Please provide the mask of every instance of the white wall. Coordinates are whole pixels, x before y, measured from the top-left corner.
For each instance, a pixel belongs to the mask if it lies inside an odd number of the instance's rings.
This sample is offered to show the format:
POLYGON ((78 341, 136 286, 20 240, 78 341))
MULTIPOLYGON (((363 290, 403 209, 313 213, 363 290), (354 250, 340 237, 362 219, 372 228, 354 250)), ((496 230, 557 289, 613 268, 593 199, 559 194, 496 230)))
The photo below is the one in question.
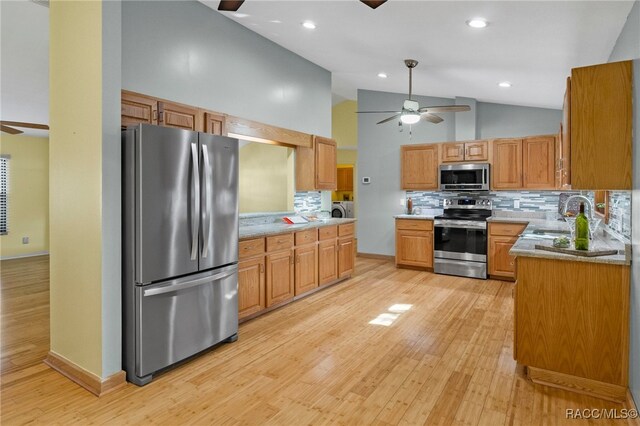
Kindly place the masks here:
POLYGON ((183 103, 197 106, 303 132, 331 137, 331 73, 245 28, 197 1, 127 1, 122 3, 122 82, 123 88, 183 103))
MULTIPOLYGON (((358 190, 359 197, 358 252, 388 255, 395 255, 395 233, 393 216, 403 212, 404 208, 399 201, 405 198, 405 192, 401 190, 400 161, 400 145, 456 141, 456 117, 473 112, 441 114, 446 121, 436 125, 424 121, 413 127, 413 134, 410 138, 408 126, 404 126, 404 131, 400 134, 396 121, 378 125, 374 124, 389 114, 358 114, 358 190), (360 182, 364 176, 371 177, 371 184, 364 185, 360 182)), ((553 110, 477 102, 477 117, 476 122, 478 138, 488 138, 558 133, 562 114, 561 110, 553 110)), ((358 90, 358 110, 398 110, 407 95, 392 93, 358 90)), ((421 106, 454 104, 454 99, 416 96, 421 106)), ((466 134, 471 134, 465 126, 461 126, 466 134)))

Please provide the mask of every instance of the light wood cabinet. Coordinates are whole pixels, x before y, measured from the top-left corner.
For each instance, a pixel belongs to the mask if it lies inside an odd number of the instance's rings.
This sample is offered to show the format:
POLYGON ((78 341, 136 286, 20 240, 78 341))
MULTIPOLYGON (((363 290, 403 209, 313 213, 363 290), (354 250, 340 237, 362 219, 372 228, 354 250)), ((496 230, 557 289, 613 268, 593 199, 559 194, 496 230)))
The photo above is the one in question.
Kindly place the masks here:
POLYGON ((571 189, 571 78, 567 76, 566 84, 566 88, 563 105, 563 120, 561 126, 560 136, 558 140, 560 146, 558 150, 558 167, 560 171, 559 176, 559 188, 564 189, 571 189))
POLYGON ((294 254, 293 250, 287 250, 269 254, 266 257, 266 306, 268 307, 278 303, 284 302, 294 297, 294 254))
POLYGON ((351 167, 341 167, 337 169, 337 191, 353 191, 353 177, 354 179, 353 173, 354 169, 351 167))
POLYGON ((624 61, 572 69, 571 79, 570 102, 571 183, 573 189, 590 190, 630 190, 632 186, 632 61, 624 61))
POLYGON ((541 136, 537 137, 528 137, 523 139, 522 144, 523 189, 554 189, 556 185, 555 179, 556 175, 555 149, 556 140, 555 136, 541 136))
POLYGON ((295 249, 295 295, 297 296, 312 290, 318 287, 318 246, 316 242, 312 243, 295 249))
POLYGON ((319 285, 323 285, 335 281, 338 277, 338 257, 337 242, 334 238, 330 240, 320 241, 318 246, 319 254, 319 285))
POLYGON ((238 280, 238 299, 239 319, 249 316, 266 308, 265 293, 265 257, 258 257, 251 259, 239 261, 238 280))
POLYGON ((427 144, 425 145, 405 145, 401 146, 401 173, 402 189, 409 190, 430 190, 438 188, 438 180, 439 144, 427 144))
POLYGON ((433 268, 433 221, 429 220, 411 219, 396 219, 396 266, 408 266, 424 268, 433 268))
POLYGON ((295 183, 297 191, 324 190, 337 190, 337 146, 334 140, 317 136, 313 136, 312 147, 296 147, 295 171, 296 175, 295 183))
POLYGON ((123 90, 121 94, 121 126, 125 127, 130 125, 134 125, 142 123, 147 124, 158 124, 158 103, 156 99, 146 96, 123 90))
POLYGON ((353 237, 347 237, 345 238, 340 238, 338 241, 338 278, 341 278, 352 275, 354 268, 355 259, 354 258, 354 241, 353 237))
POLYGON ((225 122, 225 115, 211 112, 204 111, 204 131, 207 133, 217 135, 226 135, 225 122))
POLYGON ((518 363, 525 366, 529 378, 535 382, 623 402, 626 398, 629 373, 629 313, 630 267, 625 265, 569 261, 528 257, 518 257, 516 297, 516 334, 514 338, 514 350, 518 363))
POLYGON ((493 189, 517 189, 522 187, 522 139, 502 139, 493 141, 493 156, 491 185, 493 189))
POLYGON ((489 275, 492 277, 511 280, 515 279, 516 263, 515 257, 510 255, 509 251, 518 239, 518 237, 526 227, 526 224, 502 223, 490 222, 488 227, 489 231, 488 244, 488 263, 489 275))
POLYGON ((193 107, 165 101, 158 101, 158 124, 167 127, 171 127, 195 131, 202 130, 200 113, 199 109, 193 107))
POLYGON ((489 158, 488 141, 478 140, 478 141, 447 143, 441 144, 442 162, 480 161, 488 161, 489 158))

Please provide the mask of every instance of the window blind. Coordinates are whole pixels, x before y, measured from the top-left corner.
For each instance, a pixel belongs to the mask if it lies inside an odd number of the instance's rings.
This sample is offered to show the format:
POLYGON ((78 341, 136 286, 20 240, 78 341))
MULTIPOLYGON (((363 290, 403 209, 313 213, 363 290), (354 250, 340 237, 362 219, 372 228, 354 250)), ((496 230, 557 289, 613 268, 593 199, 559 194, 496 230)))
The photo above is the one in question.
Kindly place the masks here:
POLYGON ((8 233, 7 220, 7 206, 8 180, 8 176, 9 156, 0 155, 0 235, 4 235, 8 233))

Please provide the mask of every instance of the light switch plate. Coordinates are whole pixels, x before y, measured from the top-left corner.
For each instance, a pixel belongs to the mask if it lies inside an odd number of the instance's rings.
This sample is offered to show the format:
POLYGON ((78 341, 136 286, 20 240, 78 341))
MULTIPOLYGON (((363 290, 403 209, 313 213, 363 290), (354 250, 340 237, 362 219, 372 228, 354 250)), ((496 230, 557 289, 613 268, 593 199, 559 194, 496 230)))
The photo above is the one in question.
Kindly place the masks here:
POLYGON ((22 244, 29 244, 29 238, 30 237, 26 236, 22 238, 22 244))
POLYGON ((362 179, 362 183, 365 184, 370 184, 371 182, 371 178, 369 177, 363 177, 362 179))
POLYGON ((514 200, 514 208, 520 208, 520 200, 514 200))

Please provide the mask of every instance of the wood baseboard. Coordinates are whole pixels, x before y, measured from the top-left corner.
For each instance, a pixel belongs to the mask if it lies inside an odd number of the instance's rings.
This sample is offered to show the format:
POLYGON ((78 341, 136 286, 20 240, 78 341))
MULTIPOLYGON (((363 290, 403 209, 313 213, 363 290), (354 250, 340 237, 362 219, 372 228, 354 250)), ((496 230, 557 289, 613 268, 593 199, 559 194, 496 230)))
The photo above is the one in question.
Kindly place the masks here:
POLYGON ((374 254, 357 252, 357 257, 367 258, 371 259, 386 260, 395 261, 395 256, 386 255, 374 254))
POLYGON ((621 403, 627 402, 628 396, 628 391, 627 387, 575 376, 528 366, 527 371, 528 377, 535 383, 567 390, 592 396, 603 399, 621 403))
POLYGON ((99 397, 119 388, 125 385, 126 381, 126 372, 120 371, 104 379, 102 379, 94 374, 82 368, 63 357, 51 351, 49 351, 44 363, 50 367, 92 393, 99 397))
POLYGON ((417 266, 413 265, 396 264, 396 267, 400 269, 406 269, 420 271, 434 272, 434 268, 432 267, 417 266))
POLYGON ((489 275, 489 278, 493 280, 498 280, 502 281, 515 282, 515 278, 513 277, 508 277, 497 275, 489 275))

